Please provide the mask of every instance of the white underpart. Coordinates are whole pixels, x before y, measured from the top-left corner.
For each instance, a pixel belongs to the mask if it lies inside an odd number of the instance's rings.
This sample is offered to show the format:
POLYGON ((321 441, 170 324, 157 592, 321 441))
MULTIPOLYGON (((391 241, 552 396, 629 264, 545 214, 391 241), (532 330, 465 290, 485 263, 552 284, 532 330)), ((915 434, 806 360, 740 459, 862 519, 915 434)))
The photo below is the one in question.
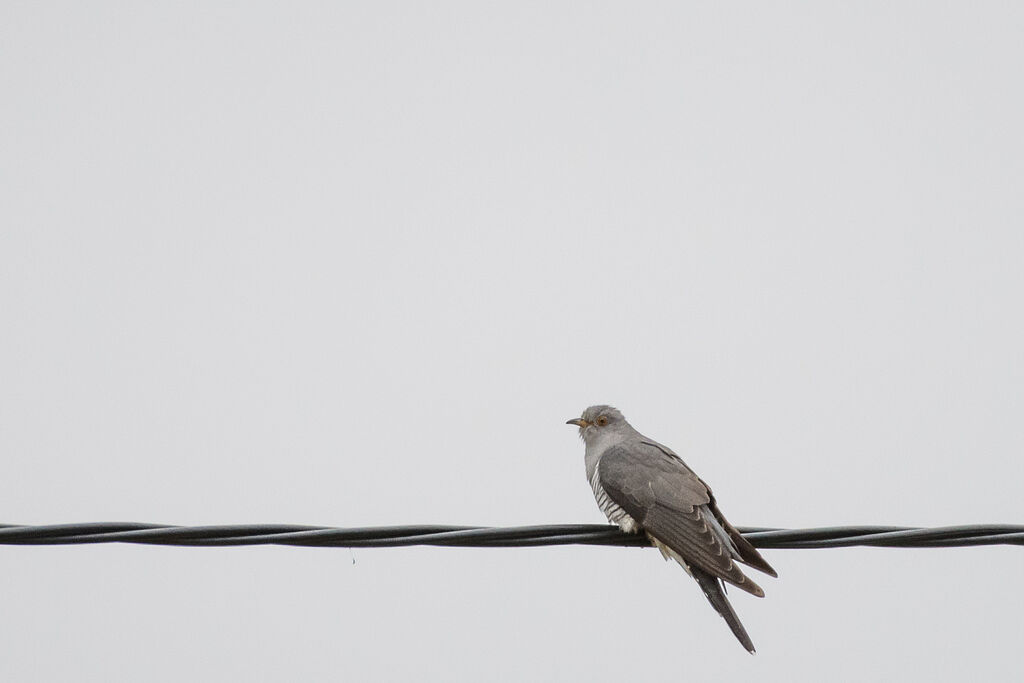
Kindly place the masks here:
POLYGON ((640 525, 631 516, 609 497, 600 481, 599 472, 599 467, 595 467, 590 481, 592 489, 599 507, 611 523, 616 524, 624 531, 628 533, 637 533, 640 529, 640 525))

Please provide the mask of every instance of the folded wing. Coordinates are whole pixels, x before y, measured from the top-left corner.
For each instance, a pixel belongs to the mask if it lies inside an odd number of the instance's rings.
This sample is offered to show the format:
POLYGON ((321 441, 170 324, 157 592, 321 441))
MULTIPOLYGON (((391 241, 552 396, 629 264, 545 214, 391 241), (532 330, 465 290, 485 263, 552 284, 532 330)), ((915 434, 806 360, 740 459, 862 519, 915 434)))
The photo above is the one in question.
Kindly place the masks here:
POLYGON ((598 470, 600 482, 608 496, 638 522, 646 533, 678 555, 685 563, 759 597, 764 595, 762 589, 742 572, 734 559, 774 575, 774 571, 749 543, 721 516, 710 490, 675 454, 656 443, 646 441, 629 443, 612 448, 602 456, 598 470))

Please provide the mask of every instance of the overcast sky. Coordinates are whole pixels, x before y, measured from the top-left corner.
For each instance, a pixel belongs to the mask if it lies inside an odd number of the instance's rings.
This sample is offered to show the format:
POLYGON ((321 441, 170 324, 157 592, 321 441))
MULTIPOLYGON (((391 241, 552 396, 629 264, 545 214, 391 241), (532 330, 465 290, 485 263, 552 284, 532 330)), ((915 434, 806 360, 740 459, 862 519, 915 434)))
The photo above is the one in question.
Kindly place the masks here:
MULTIPOLYGON (((604 521, 584 477, 582 445, 565 421, 592 403, 613 403, 643 432, 674 448, 712 487, 735 525, 1024 523, 1024 72, 1024 11, 1018 3, 176 3, 3 2, 0 18, 0 523, 120 521, 196 524, 272 522, 349 526, 424 523, 506 525, 604 521)), ((1020 548, 767 550, 781 578, 760 580, 766 599, 729 593, 759 652, 748 657, 687 575, 651 550, 566 547, 539 549, 207 549, 86 546, 0 548, 0 679, 13 681, 574 680, 1017 680, 1022 668, 1024 550, 1020 548)))

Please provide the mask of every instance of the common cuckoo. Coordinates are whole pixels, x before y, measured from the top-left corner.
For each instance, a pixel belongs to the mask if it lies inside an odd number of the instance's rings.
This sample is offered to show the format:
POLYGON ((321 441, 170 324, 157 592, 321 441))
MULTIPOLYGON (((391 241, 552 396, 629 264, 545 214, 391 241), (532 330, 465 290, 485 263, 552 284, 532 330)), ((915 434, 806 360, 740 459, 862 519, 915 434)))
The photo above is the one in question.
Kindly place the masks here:
POLYGON ((759 597, 764 597, 763 590, 740 570, 737 561, 775 577, 777 573, 758 552, 723 516, 710 489, 673 451, 636 431, 616 408, 604 405, 588 407, 581 416, 566 423, 578 426, 585 445, 586 473, 599 506, 609 520, 628 533, 645 533, 666 559, 674 559, 697 581, 712 606, 725 620, 736 637, 748 652, 754 653, 753 643, 726 597, 723 581, 759 597))

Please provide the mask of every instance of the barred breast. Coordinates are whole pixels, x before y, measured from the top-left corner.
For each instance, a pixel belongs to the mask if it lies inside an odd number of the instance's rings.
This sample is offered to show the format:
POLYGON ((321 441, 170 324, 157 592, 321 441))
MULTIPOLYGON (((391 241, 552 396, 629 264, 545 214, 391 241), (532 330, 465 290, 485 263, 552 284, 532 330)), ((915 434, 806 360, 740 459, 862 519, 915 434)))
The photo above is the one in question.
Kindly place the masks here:
POLYGON ((616 524, 624 531, 628 533, 635 533, 640 530, 640 526, 634 519, 609 497, 600 481, 599 472, 599 467, 595 467, 590 481, 592 489, 599 507, 611 523, 616 524))

